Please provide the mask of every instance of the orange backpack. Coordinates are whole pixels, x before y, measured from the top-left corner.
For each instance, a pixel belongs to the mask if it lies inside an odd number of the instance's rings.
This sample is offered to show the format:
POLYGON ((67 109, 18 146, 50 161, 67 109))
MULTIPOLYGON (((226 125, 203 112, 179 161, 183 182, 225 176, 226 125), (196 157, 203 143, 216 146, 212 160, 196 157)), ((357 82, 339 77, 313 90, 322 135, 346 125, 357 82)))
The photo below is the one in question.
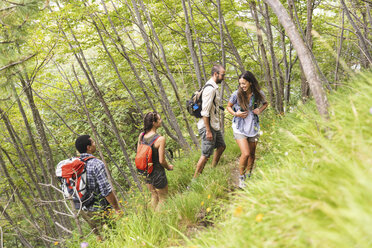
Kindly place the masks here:
POLYGON ((149 175, 152 173, 153 169, 152 146, 155 142, 160 136, 159 135, 155 135, 151 141, 152 142, 146 143, 144 141, 144 132, 141 137, 140 143, 137 152, 135 159, 135 163, 137 168, 139 172, 144 174, 149 175))

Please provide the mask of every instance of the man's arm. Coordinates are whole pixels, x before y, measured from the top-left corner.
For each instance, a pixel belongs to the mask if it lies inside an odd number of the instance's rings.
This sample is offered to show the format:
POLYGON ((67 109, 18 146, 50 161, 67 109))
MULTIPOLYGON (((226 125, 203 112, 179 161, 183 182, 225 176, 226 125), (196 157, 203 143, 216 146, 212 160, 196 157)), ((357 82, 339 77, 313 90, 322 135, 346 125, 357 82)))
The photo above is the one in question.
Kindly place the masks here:
POLYGON ((213 135, 211 131, 210 124, 210 117, 206 117, 204 116, 202 117, 205 125, 206 131, 206 136, 207 140, 213 140, 213 135))
POLYGON ((103 162, 97 159, 96 158, 96 163, 94 168, 94 172, 97 184, 99 189, 102 196, 106 198, 106 199, 112 206, 115 210, 117 212, 121 211, 116 196, 113 192, 112 187, 109 181, 108 180, 105 170, 105 166, 103 162))
POLYGON ((206 130, 206 136, 207 140, 212 140, 213 138, 210 125, 210 112, 212 108, 214 98, 215 90, 213 87, 207 87, 203 90, 202 101, 202 112, 201 110, 202 119, 203 119, 206 130))
POLYGON ((106 198, 106 199, 112 206, 115 210, 116 212, 120 212, 121 210, 116 196, 113 192, 112 190, 105 198, 106 198))

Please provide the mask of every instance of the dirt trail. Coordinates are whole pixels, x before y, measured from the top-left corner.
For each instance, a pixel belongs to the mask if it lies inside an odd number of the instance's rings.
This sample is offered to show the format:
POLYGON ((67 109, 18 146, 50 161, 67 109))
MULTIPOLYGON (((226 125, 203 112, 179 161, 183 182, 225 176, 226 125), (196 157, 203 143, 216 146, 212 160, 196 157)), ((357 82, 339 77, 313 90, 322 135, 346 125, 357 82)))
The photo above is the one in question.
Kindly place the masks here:
POLYGON ((234 162, 229 164, 230 168, 230 181, 232 185, 236 188, 238 188, 239 182, 239 171, 238 166, 239 162, 239 158, 237 158, 234 162))

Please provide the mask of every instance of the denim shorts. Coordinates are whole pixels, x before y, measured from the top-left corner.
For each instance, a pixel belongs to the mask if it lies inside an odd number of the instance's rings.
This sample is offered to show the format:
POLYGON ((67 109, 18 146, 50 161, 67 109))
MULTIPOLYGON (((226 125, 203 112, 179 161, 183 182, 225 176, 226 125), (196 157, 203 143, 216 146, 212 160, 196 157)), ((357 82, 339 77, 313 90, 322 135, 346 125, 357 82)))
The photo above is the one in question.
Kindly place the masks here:
POLYGON ((222 133, 219 129, 219 131, 215 131, 215 130, 211 128, 211 133, 212 131, 213 138, 211 141, 206 139, 206 128, 203 128, 199 130, 199 134, 201 137, 201 145, 202 155, 208 158, 213 154, 213 150, 216 148, 221 147, 226 147, 222 133))
POLYGON ((233 132, 234 138, 235 140, 242 139, 247 139, 249 143, 250 142, 252 143, 254 142, 258 142, 260 135, 258 134, 252 137, 248 137, 242 134, 239 134, 234 132, 234 134, 233 132))

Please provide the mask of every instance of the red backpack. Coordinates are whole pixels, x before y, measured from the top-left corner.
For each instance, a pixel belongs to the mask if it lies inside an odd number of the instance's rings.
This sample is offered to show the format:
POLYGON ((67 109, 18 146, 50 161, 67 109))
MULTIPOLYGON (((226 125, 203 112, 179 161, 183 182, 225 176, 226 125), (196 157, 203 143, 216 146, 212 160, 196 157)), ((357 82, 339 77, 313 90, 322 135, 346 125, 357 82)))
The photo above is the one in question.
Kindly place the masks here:
POLYGON ((137 152, 135 159, 135 163, 137 168, 140 173, 144 173, 148 175, 152 173, 153 169, 152 147, 152 146, 155 142, 160 136, 159 135, 155 135, 153 139, 148 144, 144 142, 144 132, 141 137, 140 143, 137 152))
POLYGON ((61 188, 63 192, 65 197, 73 197, 75 201, 81 202, 83 207, 88 207, 94 203, 94 197, 93 190, 87 188, 87 181, 86 164, 88 160, 94 158, 94 156, 90 156, 83 158, 75 157, 64 160, 58 163, 56 170, 56 175, 61 183, 61 188))

